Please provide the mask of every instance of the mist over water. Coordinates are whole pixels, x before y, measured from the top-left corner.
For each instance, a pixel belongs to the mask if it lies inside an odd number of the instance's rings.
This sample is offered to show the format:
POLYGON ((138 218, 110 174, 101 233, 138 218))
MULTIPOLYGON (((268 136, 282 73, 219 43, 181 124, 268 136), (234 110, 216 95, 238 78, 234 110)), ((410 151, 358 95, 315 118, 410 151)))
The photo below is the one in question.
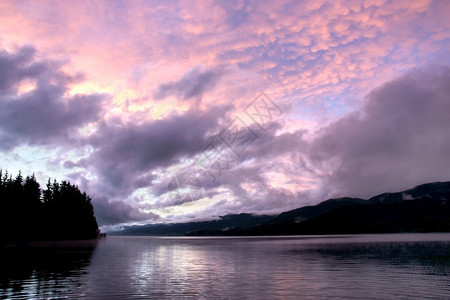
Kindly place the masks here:
POLYGON ((443 299, 450 297, 450 234, 390 234, 385 235, 275 237, 179 238, 137 237, 112 237, 99 241, 95 247, 67 247, 12 249, 2 250, 2 264, 0 282, 0 299, 54 298, 87 299, 196 298, 243 299, 309 299, 333 298, 398 299, 407 297, 443 299))

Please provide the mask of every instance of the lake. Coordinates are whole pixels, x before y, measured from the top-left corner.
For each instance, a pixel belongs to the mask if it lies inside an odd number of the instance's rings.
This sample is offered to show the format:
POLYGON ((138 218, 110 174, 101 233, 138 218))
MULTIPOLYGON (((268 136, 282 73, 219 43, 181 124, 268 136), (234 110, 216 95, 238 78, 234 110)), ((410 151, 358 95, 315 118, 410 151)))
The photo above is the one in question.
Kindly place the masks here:
POLYGON ((375 235, 269 237, 207 237, 203 238, 163 237, 108 237, 95 243, 56 244, 52 247, 42 244, 27 247, 2 249, 0 277, 0 299, 164 299, 168 298, 221 299, 326 299, 330 298, 381 299, 450 299, 450 234, 383 234, 375 235))

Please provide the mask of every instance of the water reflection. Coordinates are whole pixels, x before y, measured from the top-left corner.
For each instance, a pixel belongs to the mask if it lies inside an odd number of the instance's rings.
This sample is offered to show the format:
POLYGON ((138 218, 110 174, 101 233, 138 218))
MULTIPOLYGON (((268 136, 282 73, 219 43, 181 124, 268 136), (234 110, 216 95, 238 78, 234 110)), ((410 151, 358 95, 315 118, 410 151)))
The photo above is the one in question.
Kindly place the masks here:
POLYGON ((74 295, 83 293, 83 282, 82 277, 86 272, 96 245, 96 241, 77 241, 75 242, 42 243, 24 247, 13 247, 0 249, 0 260, 1 264, 0 277, 0 297, 6 299, 57 298, 69 297, 74 295))
POLYGON ((334 297, 350 299, 436 298, 447 298, 450 293, 450 234, 442 235, 390 235, 272 238, 163 238, 141 237, 110 237, 99 243, 95 249, 54 251, 46 254, 34 253, 31 258, 21 259, 25 254, 16 253, 14 261, 10 259, 7 278, 1 277, 0 297, 25 299, 33 298, 110 299, 136 299, 199 298, 240 299, 245 298, 268 299, 320 299, 334 297))
POLYGON ((315 245, 309 245, 301 249, 292 249, 286 255, 301 261, 310 261, 309 265, 320 266, 320 270, 311 271, 314 275, 310 277, 316 279, 316 284, 320 283, 321 291, 315 294, 321 294, 325 290, 331 291, 334 296, 341 298, 357 298, 363 294, 365 299, 395 299, 409 297, 420 299, 429 298, 448 299, 450 295, 450 242, 423 242, 387 242, 365 243, 335 243, 315 245))
POLYGON ((253 298, 264 299, 309 298, 313 299, 330 297, 378 299, 383 298, 388 299, 410 297, 442 297, 450 294, 450 283, 448 275, 450 268, 449 242, 404 241, 399 243, 382 241, 392 237, 386 236, 355 237, 253 238, 200 239, 129 237, 110 238, 107 245, 100 246, 94 257, 91 267, 93 271, 90 275, 98 284, 91 287, 89 296, 94 297, 101 295, 106 298, 171 298, 175 297, 194 298, 223 298, 230 299, 253 298), (116 262, 113 268, 116 272, 107 272, 106 262, 112 260, 116 262))

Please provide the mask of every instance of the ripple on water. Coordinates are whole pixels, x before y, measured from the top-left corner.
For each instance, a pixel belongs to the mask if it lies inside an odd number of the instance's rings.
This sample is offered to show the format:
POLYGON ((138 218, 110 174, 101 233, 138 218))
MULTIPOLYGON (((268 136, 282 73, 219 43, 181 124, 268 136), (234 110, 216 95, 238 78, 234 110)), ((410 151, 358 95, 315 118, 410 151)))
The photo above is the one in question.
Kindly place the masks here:
POLYGON ((234 299, 250 298, 263 299, 317 299, 334 297, 353 299, 376 299, 429 298, 448 299, 450 295, 450 234, 438 235, 387 235, 331 237, 203 239, 134 237, 110 237, 91 247, 46 247, 2 250, 2 265, 0 281, 0 299, 132 299, 155 298, 205 298, 234 299))

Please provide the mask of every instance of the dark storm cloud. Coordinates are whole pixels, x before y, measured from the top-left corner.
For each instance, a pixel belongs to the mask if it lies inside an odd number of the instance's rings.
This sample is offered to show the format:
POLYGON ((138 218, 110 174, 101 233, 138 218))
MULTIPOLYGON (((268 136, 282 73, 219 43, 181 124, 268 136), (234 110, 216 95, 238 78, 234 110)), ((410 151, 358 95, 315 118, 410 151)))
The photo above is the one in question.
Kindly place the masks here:
POLYGON ((12 54, 4 51, 0 53, 0 89, 2 93, 0 97, 0 148, 7 150, 21 144, 36 144, 41 145, 55 142, 61 143, 72 135, 76 135, 76 130, 84 125, 97 119, 99 115, 104 95, 77 95, 69 97, 65 95, 67 91, 66 84, 82 79, 79 75, 73 77, 58 71, 57 63, 44 61, 34 62, 35 50, 31 47, 25 47, 12 54), (35 85, 34 89, 26 93, 18 94, 18 87, 24 79, 31 80, 35 85))
POLYGON ((311 144, 310 155, 317 166, 331 168, 332 173, 324 178, 330 189, 341 195, 367 196, 386 191, 396 191, 429 181, 450 180, 450 67, 433 67, 423 71, 415 70, 373 91, 368 95, 364 109, 348 116, 323 129, 318 138, 311 144))
POLYGON ((141 124, 124 124, 120 122, 110 121, 101 125, 97 133, 88 141, 97 150, 89 157, 81 162, 87 168, 92 168, 106 180, 107 184, 106 188, 112 192, 116 191, 122 193, 131 191, 137 188, 150 185, 154 177, 150 172, 156 168, 165 167, 178 162, 183 157, 188 158, 201 150, 207 145, 209 136, 217 131, 219 120, 225 116, 230 107, 218 107, 213 110, 201 111, 193 109, 182 114, 174 114, 162 120, 148 121, 141 124))
POLYGON ((36 51, 32 46, 24 46, 15 53, 10 53, 3 50, 0 51, 0 91, 3 92, 9 91, 15 87, 17 83, 26 78, 36 78, 48 69, 44 63, 31 63, 36 51))
MULTIPOLYGON (((210 198, 222 193, 224 188, 230 191, 230 199, 221 206, 222 212, 216 211, 216 215, 224 214, 238 207, 234 212, 270 212, 279 211, 280 207, 296 207, 295 200, 299 200, 297 194, 282 188, 274 189, 267 182, 268 178, 264 173, 268 171, 274 171, 280 168, 278 159, 305 144, 303 137, 303 132, 287 133, 276 136, 277 130, 283 127, 280 123, 274 122, 267 126, 265 131, 258 131, 258 137, 239 157, 223 143, 215 139, 216 145, 215 152, 220 153, 218 160, 209 161, 211 166, 204 168, 195 164, 182 169, 177 173, 179 183, 186 177, 197 178, 199 182, 194 181, 190 183, 202 187, 201 198, 210 198), (250 187, 250 193, 246 187, 250 187)), ((172 206, 195 201, 199 199, 186 194, 168 193, 170 189, 167 182, 160 182, 151 186, 152 194, 159 196, 157 202, 147 207, 156 208, 172 206)), ((297 167, 293 168, 292 172, 298 171, 297 167)))
POLYGON ((93 202, 95 209, 95 214, 98 222, 100 226, 106 225, 117 224, 128 222, 137 221, 143 221, 154 222, 159 220, 161 218, 157 214, 151 213, 146 213, 139 211, 139 209, 122 201, 110 201, 105 197, 101 196, 97 196, 93 198, 93 202))
POLYGON ((204 70, 197 67, 185 73, 179 80, 166 83, 160 85, 154 95, 155 100, 163 99, 171 95, 175 95, 179 99, 185 100, 193 98, 200 99, 206 91, 213 89, 221 77, 225 74, 225 70, 219 67, 204 70))

